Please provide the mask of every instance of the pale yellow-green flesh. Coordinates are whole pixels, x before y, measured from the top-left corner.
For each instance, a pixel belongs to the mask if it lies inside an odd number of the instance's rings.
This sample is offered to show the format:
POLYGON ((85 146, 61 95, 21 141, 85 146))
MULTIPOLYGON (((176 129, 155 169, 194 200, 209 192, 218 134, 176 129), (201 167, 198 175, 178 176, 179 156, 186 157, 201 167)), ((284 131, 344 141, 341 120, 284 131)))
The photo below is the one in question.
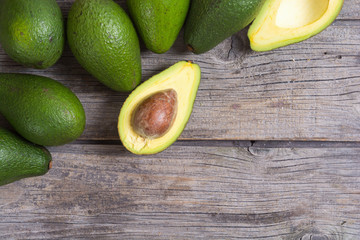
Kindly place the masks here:
POLYGON ((330 25, 340 12, 344 0, 268 0, 251 26, 248 33, 252 49, 258 51, 265 51, 304 40, 318 33, 330 25))
POLYGON ((321 18, 321 16, 327 11, 328 7, 329 0, 283 0, 280 4, 276 17, 276 25, 280 28, 296 28, 305 26, 311 24, 321 18))
POLYGON ((133 91, 125 102, 120 113, 118 127, 120 138, 126 148, 132 152, 138 154, 152 154, 163 150, 174 142, 181 133, 185 126, 190 116, 193 103, 195 99, 200 79, 200 69, 198 65, 183 61, 174 65, 160 74, 156 75, 145 82, 133 91), (172 126, 166 134, 161 137, 154 139, 148 139, 140 136, 135 132, 131 126, 131 113, 143 100, 155 93, 166 89, 173 89, 177 92, 178 102, 177 114, 172 126))

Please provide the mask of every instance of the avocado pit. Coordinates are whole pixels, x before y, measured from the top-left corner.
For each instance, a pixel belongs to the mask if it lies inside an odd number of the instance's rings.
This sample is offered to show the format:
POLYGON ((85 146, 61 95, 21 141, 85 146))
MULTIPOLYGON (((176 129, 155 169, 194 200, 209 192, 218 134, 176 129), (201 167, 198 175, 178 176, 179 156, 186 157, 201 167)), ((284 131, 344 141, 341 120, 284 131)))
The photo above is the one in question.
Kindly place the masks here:
POLYGON ((173 123, 177 113, 177 92, 173 89, 168 89, 163 91, 157 92, 147 98, 137 106, 132 116, 132 121, 131 121, 134 131, 142 137, 151 139, 158 138, 164 135, 171 127, 173 123))

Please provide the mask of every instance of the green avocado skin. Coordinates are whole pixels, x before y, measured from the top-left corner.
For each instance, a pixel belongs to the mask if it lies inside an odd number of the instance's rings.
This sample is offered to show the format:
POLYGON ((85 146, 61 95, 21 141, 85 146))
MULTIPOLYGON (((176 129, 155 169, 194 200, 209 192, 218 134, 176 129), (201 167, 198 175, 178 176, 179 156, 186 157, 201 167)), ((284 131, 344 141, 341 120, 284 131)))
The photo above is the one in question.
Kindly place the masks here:
POLYGON ((111 0, 76 0, 72 6, 68 15, 67 30, 68 42, 73 54, 82 66, 102 83, 115 91, 126 92, 132 91, 141 81, 141 66, 140 47, 138 37, 135 29, 129 17, 125 12, 118 4, 111 0))
POLYGON ((62 54, 65 41, 65 34, 63 18, 60 8, 55 0, 0 0, 0 43, 5 52, 15 61, 27 67, 42 69, 47 68, 55 64, 62 54))
POLYGON ((199 54, 209 51, 227 38, 246 27, 248 25, 254 20, 266 0, 192 0, 188 17, 185 24, 184 40, 186 44, 194 53, 199 54))
POLYGON ((49 165, 52 159, 51 155, 47 149, 41 146, 33 144, 29 142, 17 135, 3 128, 0 128, 0 186, 25 178, 30 177, 43 175, 47 173, 49 169, 49 165))
POLYGON ((62 145, 70 142, 78 138, 84 130, 85 126, 85 113, 82 104, 72 91, 60 83, 56 81, 46 77, 24 74, 8 73, 0 73, 0 112, 20 135, 26 139, 39 145, 51 146, 62 145))
POLYGON ((127 4, 130 14, 139 33, 147 48, 152 51, 159 54, 164 53, 169 50, 177 38, 186 18, 190 4, 190 0, 180 0, 176 1, 172 0, 127 0, 127 4))

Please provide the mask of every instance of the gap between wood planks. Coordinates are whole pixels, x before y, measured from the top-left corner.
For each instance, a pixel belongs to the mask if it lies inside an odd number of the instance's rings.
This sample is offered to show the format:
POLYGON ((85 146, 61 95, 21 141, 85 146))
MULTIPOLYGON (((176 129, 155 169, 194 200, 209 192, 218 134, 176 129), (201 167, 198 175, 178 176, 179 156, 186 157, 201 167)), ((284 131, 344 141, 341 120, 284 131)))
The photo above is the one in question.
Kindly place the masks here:
MULTIPOLYGON (((172 145, 181 146, 199 146, 222 147, 243 147, 266 148, 360 148, 360 141, 280 141, 276 140, 272 141, 262 141, 240 140, 178 140, 172 145)), ((122 145, 121 140, 77 140, 71 144, 88 144, 111 145, 122 145)))

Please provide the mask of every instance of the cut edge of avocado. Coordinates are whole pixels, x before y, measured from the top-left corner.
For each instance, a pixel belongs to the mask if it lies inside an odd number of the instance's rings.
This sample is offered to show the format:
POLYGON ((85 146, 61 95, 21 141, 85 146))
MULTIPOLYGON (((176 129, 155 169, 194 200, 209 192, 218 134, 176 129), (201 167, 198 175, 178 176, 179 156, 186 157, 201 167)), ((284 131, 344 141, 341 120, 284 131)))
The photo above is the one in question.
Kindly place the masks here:
POLYGON ((126 100, 121 109, 118 121, 118 128, 120 139, 127 150, 128 149, 132 153, 140 155, 154 154, 164 150, 177 140, 185 127, 190 117, 200 82, 201 74, 200 67, 196 64, 184 61, 180 61, 162 72, 150 78, 135 89, 126 100), (142 101, 155 93, 169 89, 174 89, 177 94, 177 113, 172 125, 168 131, 161 137, 153 139, 143 137, 137 134, 134 130, 131 123, 133 112, 142 101))
POLYGON ((255 51, 267 51, 302 41, 307 39, 321 32, 333 22, 341 11, 343 4, 343 0, 319 0, 315 1, 311 0, 268 0, 263 6, 258 15, 250 27, 248 33, 251 48, 255 51))

